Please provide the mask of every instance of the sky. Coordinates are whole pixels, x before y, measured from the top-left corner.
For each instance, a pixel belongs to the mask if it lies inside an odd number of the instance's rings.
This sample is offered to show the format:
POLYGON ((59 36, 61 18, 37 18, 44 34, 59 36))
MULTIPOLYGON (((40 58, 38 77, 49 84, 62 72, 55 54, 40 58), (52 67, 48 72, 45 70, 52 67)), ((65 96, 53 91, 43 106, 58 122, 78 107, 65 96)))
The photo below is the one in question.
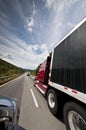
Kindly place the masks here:
POLYGON ((57 43, 66 35, 85 17, 86 17, 86 0, 0 0, 0 58, 19 67, 21 67, 27 69, 35 69, 38 65, 44 61, 49 54, 50 51, 52 51, 54 45, 57 43))

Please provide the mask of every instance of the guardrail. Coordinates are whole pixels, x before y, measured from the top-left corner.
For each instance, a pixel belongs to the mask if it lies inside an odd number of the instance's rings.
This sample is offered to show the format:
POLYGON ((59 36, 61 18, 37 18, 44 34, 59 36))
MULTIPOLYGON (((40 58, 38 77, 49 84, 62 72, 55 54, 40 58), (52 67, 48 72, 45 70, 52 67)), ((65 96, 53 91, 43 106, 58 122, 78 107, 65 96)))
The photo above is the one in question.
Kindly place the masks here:
POLYGON ((9 81, 13 79, 18 77, 19 75, 20 74, 15 74, 13 75, 0 77, 0 85, 4 84, 4 83, 9 81))
POLYGON ((0 80, 13 77, 14 76, 16 75, 9 75, 11 76, 6 76, 0 77, 0 80))
POLYGON ((14 76, 21 75, 19 74, 14 74, 12 75, 0 77, 0 81, 2 79, 10 78, 14 76))
POLYGON ((4 77, 0 77, 0 79, 3 79, 11 77, 13 76, 2 76, 4 77))

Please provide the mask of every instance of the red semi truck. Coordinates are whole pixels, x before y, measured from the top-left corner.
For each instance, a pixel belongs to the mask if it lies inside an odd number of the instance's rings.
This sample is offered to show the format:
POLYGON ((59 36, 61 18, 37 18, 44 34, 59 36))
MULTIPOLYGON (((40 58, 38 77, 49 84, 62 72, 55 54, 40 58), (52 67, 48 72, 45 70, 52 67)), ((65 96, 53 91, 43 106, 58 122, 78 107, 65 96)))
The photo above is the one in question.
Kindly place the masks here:
POLYGON ((58 43, 55 46, 52 52, 52 55, 48 56, 46 60, 41 64, 39 72, 36 76, 35 81, 35 86, 39 89, 41 93, 47 97, 47 100, 48 106, 53 115, 57 115, 61 112, 63 112, 64 121, 66 125, 67 130, 86 130, 86 18, 84 18, 75 28, 58 43))

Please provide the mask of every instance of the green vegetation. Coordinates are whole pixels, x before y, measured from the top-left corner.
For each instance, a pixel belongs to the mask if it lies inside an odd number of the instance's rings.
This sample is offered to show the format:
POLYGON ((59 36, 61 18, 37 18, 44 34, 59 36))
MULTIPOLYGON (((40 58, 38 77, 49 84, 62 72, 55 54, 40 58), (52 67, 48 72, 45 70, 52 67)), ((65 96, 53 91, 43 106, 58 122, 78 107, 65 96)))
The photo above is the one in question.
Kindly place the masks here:
POLYGON ((7 78, 0 79, 0 85, 1 85, 9 81, 18 77, 19 75, 20 77, 20 74, 16 75, 16 74, 12 76, 7 78))
POLYGON ((24 70, 11 64, 7 62, 2 60, 1 58, 0 61, 0 77, 10 76, 7 78, 0 79, 0 84, 1 84, 8 81, 13 79, 24 73, 24 70))
POLYGON ((39 71, 41 64, 39 65, 38 66, 35 70, 29 70, 31 75, 36 76, 36 75, 39 71))
POLYGON ((24 70, 13 65, 7 62, 0 59, 0 77, 13 75, 14 74, 20 74, 24 73, 24 70))

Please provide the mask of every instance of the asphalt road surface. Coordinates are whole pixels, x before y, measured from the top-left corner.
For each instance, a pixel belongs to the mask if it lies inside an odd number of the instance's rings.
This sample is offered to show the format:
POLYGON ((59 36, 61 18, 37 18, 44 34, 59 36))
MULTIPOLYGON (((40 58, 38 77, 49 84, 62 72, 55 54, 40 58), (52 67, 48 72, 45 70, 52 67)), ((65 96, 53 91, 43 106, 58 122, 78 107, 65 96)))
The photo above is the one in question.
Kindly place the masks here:
POLYGON ((24 87, 23 88, 24 84, 24 79, 25 75, 23 75, 7 83, 5 83, 5 84, 0 86, 0 95, 12 97, 10 98, 16 98, 18 101, 19 107, 21 105, 21 101, 23 89, 24 87))
POLYGON ((46 99, 41 94, 36 87, 34 87, 32 78, 27 76, 26 74, 24 75, 23 75, 19 77, 18 78, 11 81, 2 86, 0 86, 0 95, 3 95, 15 98, 17 98, 18 102, 18 103, 21 107, 20 114, 19 125, 26 129, 27 130, 66 130, 64 123, 59 119, 53 116, 49 110, 47 104, 46 99))

